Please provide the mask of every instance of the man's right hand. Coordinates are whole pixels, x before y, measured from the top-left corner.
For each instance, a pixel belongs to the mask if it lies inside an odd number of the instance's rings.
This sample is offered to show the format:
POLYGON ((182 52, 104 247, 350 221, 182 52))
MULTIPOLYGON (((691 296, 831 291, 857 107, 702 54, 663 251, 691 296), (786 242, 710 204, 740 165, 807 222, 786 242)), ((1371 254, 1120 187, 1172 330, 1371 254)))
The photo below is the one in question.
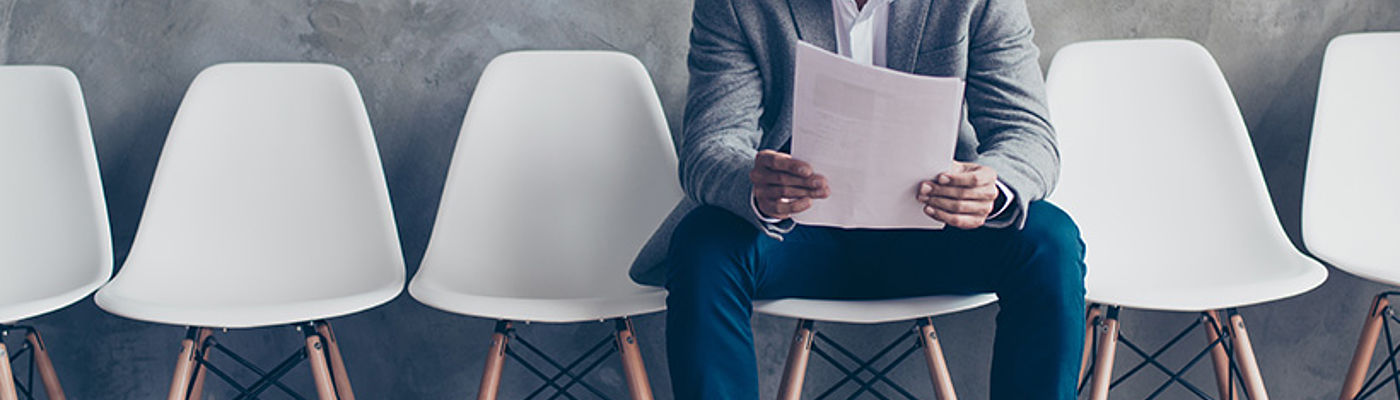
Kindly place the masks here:
POLYGON ((760 213, 765 217, 777 219, 785 219, 810 208, 812 199, 821 199, 829 197, 829 189, 825 178, 815 173, 809 164, 795 159, 788 154, 770 150, 762 150, 756 155, 755 164, 750 174, 753 189, 754 201, 760 213))

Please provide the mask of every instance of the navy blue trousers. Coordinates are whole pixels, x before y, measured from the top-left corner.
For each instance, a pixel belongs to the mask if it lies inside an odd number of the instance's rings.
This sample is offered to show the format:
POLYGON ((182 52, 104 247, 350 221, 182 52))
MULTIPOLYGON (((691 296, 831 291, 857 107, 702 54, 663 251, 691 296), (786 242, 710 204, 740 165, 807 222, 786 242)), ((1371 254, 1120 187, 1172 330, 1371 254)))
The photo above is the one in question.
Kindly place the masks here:
POLYGON ((667 350, 675 399, 758 399, 757 363, 750 324, 753 300, 790 297, 836 299, 876 299, 944 294, 995 293, 1000 297, 991 376, 992 399, 1074 399, 1083 341, 1084 305, 1084 246, 1077 227, 1065 212, 1046 202, 1033 202, 1024 229, 924 230, 853 230, 799 226, 779 241, 769 237, 742 219, 723 209, 707 206, 692 210, 675 230, 668 260, 671 264, 668 281, 667 350))

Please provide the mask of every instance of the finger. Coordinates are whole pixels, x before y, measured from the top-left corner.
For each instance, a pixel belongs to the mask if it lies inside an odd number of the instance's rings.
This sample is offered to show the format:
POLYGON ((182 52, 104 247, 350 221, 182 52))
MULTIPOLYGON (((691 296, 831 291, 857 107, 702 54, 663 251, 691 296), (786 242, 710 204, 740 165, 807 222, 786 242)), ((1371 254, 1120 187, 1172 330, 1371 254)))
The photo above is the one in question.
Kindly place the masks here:
POLYGON ((808 179, 808 183, 807 187, 814 189, 829 191, 829 187, 826 178, 822 175, 818 174, 814 174, 808 179))
POLYGON ((927 215, 937 220, 954 227, 962 229, 974 229, 982 226, 985 222, 985 218, 961 214, 952 214, 931 206, 925 206, 923 211, 927 215))
POLYGON ((759 153, 757 161, 760 166, 770 169, 795 175, 804 178, 810 177, 813 173, 811 166, 807 163, 793 158, 788 154, 770 150, 764 150, 759 153))
POLYGON ((928 205, 951 214, 962 214, 985 217, 992 212, 993 205, 991 201, 978 201, 955 199, 940 197, 932 197, 925 203, 928 205))
POLYGON ((946 172, 942 173, 937 176, 937 182, 942 185, 966 187, 972 187, 990 185, 994 183, 996 179, 995 173, 989 169, 973 167, 973 168, 960 172, 946 172))
POLYGON ((814 191, 808 189, 790 186, 776 185, 764 185, 754 187, 754 197, 764 199, 791 199, 812 197, 815 195, 814 191))
POLYGON ((808 180, 789 174, 776 171, 761 166, 750 171, 750 180, 755 186, 770 185, 806 186, 808 180))
POLYGON ((782 156, 782 153, 772 150, 762 150, 757 153, 755 160, 755 170, 764 169, 772 169, 778 157, 782 156))
POLYGON ((754 187, 754 195, 758 198, 769 199, 790 198, 788 199, 805 198, 826 198, 830 194, 824 189, 811 189, 803 187, 780 185, 762 185, 754 187))
POLYGON ((789 215, 799 213, 810 208, 812 200, 804 198, 802 199, 797 199, 790 201, 778 201, 774 207, 777 212, 782 214, 789 215))
POLYGON ((751 182, 756 185, 773 185, 794 186, 812 189, 824 189, 827 187, 825 178, 820 175, 815 175, 805 178, 779 171, 763 168, 758 168, 751 171, 750 176, 751 182))
POLYGON ((958 173, 965 172, 980 165, 977 164, 961 162, 957 161, 953 161, 948 171, 946 172, 951 172, 958 173))
POLYGON ((942 197, 965 200, 995 200, 999 192, 997 188, 993 185, 973 187, 960 187, 934 184, 930 193, 926 197, 942 197))
POLYGON ((760 203, 758 207, 764 217, 769 218, 781 220, 788 219, 791 215, 779 213, 775 211, 769 211, 775 208, 775 205, 764 205, 764 203, 760 203))
POLYGON ((934 182, 930 180, 928 181, 922 181, 919 186, 918 191, 918 197, 920 201, 924 201, 931 193, 933 189, 934 182))

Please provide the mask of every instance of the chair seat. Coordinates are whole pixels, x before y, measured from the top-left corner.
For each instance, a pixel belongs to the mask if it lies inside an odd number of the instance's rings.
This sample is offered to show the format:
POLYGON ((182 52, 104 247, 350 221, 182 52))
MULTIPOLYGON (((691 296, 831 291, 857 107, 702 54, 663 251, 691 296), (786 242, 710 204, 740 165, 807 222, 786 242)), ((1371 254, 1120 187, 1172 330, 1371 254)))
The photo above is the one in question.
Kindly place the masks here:
POLYGON ((664 310, 667 292, 661 288, 637 286, 634 291, 620 292, 597 296, 560 298, 518 297, 475 294, 443 286, 430 280, 415 278, 408 288, 411 296, 423 304, 445 311, 463 315, 502 320, 557 323, 593 321, 647 314, 664 310))
POLYGON ((218 282, 179 285, 171 284, 167 290, 141 290, 149 286, 124 282, 119 276, 95 295, 97 305, 110 313, 137 320, 174 325, 216 328, 251 328, 290 324, 332 318, 356 313, 384 304, 398 296, 403 286, 402 277, 396 282, 386 282, 379 287, 336 292, 313 292, 313 287, 302 290, 279 288, 275 290, 248 291, 240 294, 221 292, 218 282))
POLYGON ((1179 277, 1172 279, 1151 274, 1123 275, 1111 277, 1095 276, 1092 264, 1086 280, 1087 297, 1088 302, 1152 310, 1192 312, 1249 306, 1295 296, 1309 291, 1323 283, 1328 275, 1326 268, 1309 259, 1300 256, 1294 268, 1279 268, 1267 274, 1205 275, 1184 279, 1179 277))
POLYGON ((76 287, 63 288, 50 285, 36 285, 35 280, 45 278, 41 276, 19 279, 6 279, 0 282, 0 323, 13 323, 63 308, 85 298, 103 284, 106 280, 106 276, 95 276, 92 281, 76 287))
MULTIPOLYGON (((1389 268, 1373 265, 1353 264, 1349 264, 1327 258, 1322 258, 1335 267, 1350 274, 1357 276, 1361 278, 1392 286, 1400 286, 1400 268, 1393 267, 1389 268)), ((1392 265, 1400 266, 1400 261, 1392 265)))
POLYGON ((875 300, 844 300, 789 298, 773 300, 754 301, 755 311, 765 314, 798 319, 858 324, 873 324, 904 321, 925 317, 944 315, 977 308, 998 301, 994 294, 980 294, 976 295, 947 295, 875 300))

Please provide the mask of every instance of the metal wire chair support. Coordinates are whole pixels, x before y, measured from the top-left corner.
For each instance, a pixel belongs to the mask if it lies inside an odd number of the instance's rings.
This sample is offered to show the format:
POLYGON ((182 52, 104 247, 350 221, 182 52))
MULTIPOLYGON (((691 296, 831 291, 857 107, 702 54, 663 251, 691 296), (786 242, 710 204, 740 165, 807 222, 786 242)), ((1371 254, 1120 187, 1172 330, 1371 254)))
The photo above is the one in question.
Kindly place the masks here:
POLYGON ((829 397, 848 384, 858 385, 857 389, 849 395, 847 399, 854 399, 866 393, 883 400, 889 400, 889 396, 879 390, 876 384, 880 382, 904 398, 917 400, 918 397, 886 376, 922 347, 922 343, 917 337, 920 327, 927 323, 927 319, 919 319, 911 329, 906 331, 867 359, 859 356, 820 331, 814 331, 814 339, 811 346, 811 352, 842 373, 844 377, 831 385, 814 399, 821 400, 829 397), (888 357, 894 358, 882 367, 877 368, 876 364, 888 357), (897 351, 902 343, 907 345, 903 350, 897 351), (863 377, 864 372, 870 375, 868 379, 863 377), (855 364, 848 368, 847 364, 855 364), (842 356, 839 360, 836 355, 842 356), (835 352, 831 353, 826 348, 835 352))
MULTIPOLYGON (((9 356, 9 360, 12 365, 22 357, 28 358, 25 362, 27 371, 25 379, 23 381, 17 376, 12 377, 16 387, 17 394, 28 400, 34 400, 32 389, 34 386, 35 358, 32 352, 32 347, 28 341, 24 341, 18 350, 10 352, 9 356)), ((20 325, 0 325, 0 340, 7 339, 12 331, 20 331, 24 333, 20 337, 26 337, 30 334, 35 332, 34 328, 30 326, 20 325)))
MULTIPOLYGON (((613 320, 615 327, 614 333, 597 341, 581 354, 566 363, 550 355, 515 330, 510 321, 498 321, 495 334, 505 336, 503 352, 505 356, 521 365, 525 370, 543 382, 523 398, 526 399, 545 398, 553 400, 561 398, 575 400, 580 398, 570 390, 581 388, 593 398, 606 399, 610 398, 603 390, 584 380, 588 375, 596 370, 614 354, 618 354, 626 368, 627 362, 622 346, 636 346, 635 341, 629 336, 632 329, 629 318, 618 318, 613 320), (618 336, 623 332, 628 332, 627 339, 618 336), (625 344, 620 340, 627 340, 625 344)), ((644 376, 635 379, 645 380, 644 376)))
MULTIPOLYGON (((1225 393, 1229 394, 1227 398, 1233 400, 1237 382, 1245 382, 1237 363, 1231 339, 1233 332, 1223 327, 1228 326, 1228 321, 1217 321, 1211 312, 1202 312, 1199 317, 1158 348, 1150 353, 1134 343, 1120 330, 1117 335, 1117 341, 1137 355, 1142 360, 1112 381, 1108 388, 1115 388, 1150 365, 1167 376, 1167 380, 1155 388, 1146 398, 1150 400, 1158 397, 1174 384, 1183 387, 1199 399, 1214 400, 1206 391, 1184 379, 1184 374, 1193 368, 1217 346, 1223 348, 1229 363, 1229 381, 1225 393), (1169 368, 1158 359, 1194 331, 1204 325, 1210 327, 1217 337, 1209 342, 1182 366, 1176 369, 1169 368)), ((1089 350, 1093 355, 1087 358, 1090 363, 1078 385, 1078 391, 1082 394, 1089 385, 1096 367, 1099 342, 1098 335, 1094 335, 1089 350)), ((1101 325, 1105 319, 1116 319, 1121 309, 1116 306, 1107 306, 1106 313, 1096 316, 1090 323, 1097 327, 1101 325)), ((1226 320, 1237 312, 1233 309, 1225 309, 1226 320)), ((1243 395, 1248 400, 1248 392, 1243 395)))
MULTIPOLYGON (((1355 399, 1366 399, 1377 393, 1388 384, 1394 388, 1396 395, 1400 398, 1400 366, 1396 356, 1400 354, 1400 346, 1396 346, 1396 341, 1392 333, 1391 325, 1400 323, 1400 319, 1387 300, 1381 311, 1383 317, 1381 325, 1388 350, 1383 362, 1368 377, 1355 399), (1384 372, 1384 378, 1381 377, 1384 372)), ((1382 292, 1378 297, 1384 299, 1400 293, 1395 291, 1382 292)))
MULTIPOLYGON (((194 359, 194 371, 192 375, 208 372, 239 393, 233 400, 244 400, 259 399, 261 394, 270 389, 275 388, 294 399, 304 400, 308 398, 300 394, 280 380, 309 357, 306 347, 300 347, 284 358, 270 370, 265 370, 223 344, 211 334, 195 346, 194 359), (232 376, 231 372, 219 367, 209 360, 209 355, 217 354, 225 356, 239 366, 257 376, 257 380, 245 386, 232 376)), ((324 321, 315 321, 291 326, 307 337, 318 337, 321 343, 326 343, 328 339, 317 330, 316 324, 324 321)), ((186 337, 192 340, 198 340, 198 329, 192 327, 186 337)), ((194 393, 197 384, 195 380, 191 380, 186 387, 185 393, 194 393)))

